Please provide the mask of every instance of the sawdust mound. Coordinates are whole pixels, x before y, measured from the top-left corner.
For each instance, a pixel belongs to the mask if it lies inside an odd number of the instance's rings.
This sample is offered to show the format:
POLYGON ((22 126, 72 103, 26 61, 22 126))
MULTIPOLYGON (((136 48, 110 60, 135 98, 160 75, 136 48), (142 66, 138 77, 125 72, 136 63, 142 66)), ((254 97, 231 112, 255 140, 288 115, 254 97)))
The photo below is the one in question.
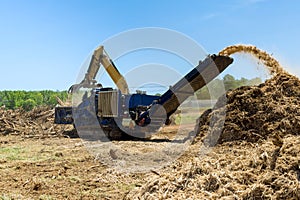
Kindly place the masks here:
POLYGON ((297 135, 300 131, 300 112, 299 108, 300 88, 300 80, 296 77, 286 72, 281 66, 278 61, 265 51, 261 50, 254 46, 250 45, 233 45, 227 47, 218 53, 221 55, 231 55, 235 53, 249 53, 258 59, 266 66, 273 78, 258 86, 245 86, 229 92, 219 99, 214 108, 205 112, 197 121, 195 130, 196 134, 209 132, 205 141, 210 145, 236 140, 244 140, 252 142, 256 142, 262 139, 273 138, 274 142, 281 143, 281 139, 284 135, 289 134, 297 135))
POLYGON ((300 80, 296 77, 287 73, 283 73, 273 77, 264 83, 257 86, 245 86, 229 92, 219 100, 214 108, 204 113, 198 120, 198 126, 196 126, 196 133, 203 133, 208 131, 212 134, 209 135, 210 144, 215 144, 214 139, 218 143, 220 143, 237 140, 242 140, 252 142, 257 142, 271 137, 278 142, 287 134, 298 135, 300 132, 300 80), (214 136, 215 130, 222 126, 222 120, 212 119, 216 114, 217 113, 226 112, 224 127, 221 133, 214 136))
POLYGON ((55 137, 59 137, 66 136, 66 133, 70 132, 72 127, 55 125, 54 122, 54 110, 46 106, 37 107, 32 110, 27 112, 21 109, 12 110, 8 110, 3 107, 0 108, 0 134, 5 135, 11 134, 12 135, 20 135, 25 137, 34 138, 55 137))

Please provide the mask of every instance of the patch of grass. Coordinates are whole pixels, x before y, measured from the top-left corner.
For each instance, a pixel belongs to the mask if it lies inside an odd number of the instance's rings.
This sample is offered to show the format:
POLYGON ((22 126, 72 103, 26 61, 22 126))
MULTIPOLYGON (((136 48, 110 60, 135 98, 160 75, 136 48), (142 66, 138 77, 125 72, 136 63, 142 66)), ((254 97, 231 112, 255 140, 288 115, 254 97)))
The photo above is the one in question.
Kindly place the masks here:
POLYGON ((124 191, 128 191, 133 189, 137 186, 134 184, 123 184, 119 183, 121 184, 117 184, 117 188, 118 186, 119 190, 124 191))
POLYGON ((52 200, 53 198, 49 195, 44 194, 40 196, 39 195, 39 200, 52 200))
POLYGON ((179 125, 182 124, 194 124, 199 116, 205 111, 210 108, 208 107, 195 108, 191 107, 186 107, 181 109, 181 113, 176 115, 175 116, 175 124, 179 125))
POLYGON ((81 179, 77 176, 70 176, 69 178, 71 182, 77 183, 81 181, 81 179))
POLYGON ((21 155, 25 152, 23 148, 19 147, 4 147, 0 148, 0 159, 13 160, 25 160, 25 158, 21 155))
POLYGON ((1 194, 0 196, 0 200, 9 200, 20 199, 24 199, 24 197, 22 195, 18 194, 1 194))
POLYGON ((175 120, 175 124, 179 125, 182 124, 191 124, 196 122, 196 120, 200 115, 195 114, 193 115, 191 115, 181 114, 177 116, 175 120))
POLYGON ((10 200, 13 199, 5 195, 1 195, 0 198, 0 200, 10 200))
POLYGON ((47 151, 45 152, 41 151, 39 147, 34 145, 32 146, 14 146, 0 147, 0 160, 15 161, 22 161, 35 162, 39 162, 49 160, 63 160, 64 158, 57 154, 52 151, 47 151))

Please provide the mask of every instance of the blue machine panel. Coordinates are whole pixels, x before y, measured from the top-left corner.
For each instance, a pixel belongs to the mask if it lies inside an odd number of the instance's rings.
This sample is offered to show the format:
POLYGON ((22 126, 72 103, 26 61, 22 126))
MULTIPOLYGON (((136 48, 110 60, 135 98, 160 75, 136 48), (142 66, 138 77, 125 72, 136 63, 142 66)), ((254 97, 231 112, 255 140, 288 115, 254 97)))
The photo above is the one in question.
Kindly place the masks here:
POLYGON ((153 101, 158 99, 160 97, 158 96, 142 94, 132 94, 127 97, 129 101, 129 108, 134 108, 138 106, 147 106, 151 105, 153 101))

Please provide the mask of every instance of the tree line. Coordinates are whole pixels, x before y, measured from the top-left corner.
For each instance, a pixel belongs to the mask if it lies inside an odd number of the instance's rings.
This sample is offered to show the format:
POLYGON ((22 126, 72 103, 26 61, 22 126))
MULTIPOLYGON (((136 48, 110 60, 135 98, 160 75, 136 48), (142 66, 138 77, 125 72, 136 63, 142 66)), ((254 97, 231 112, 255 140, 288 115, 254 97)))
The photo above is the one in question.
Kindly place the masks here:
MULTIPOLYGON (((45 105, 53 107, 57 104, 57 97, 63 101, 66 101, 68 97, 68 93, 65 91, 53 91, 49 90, 37 91, 23 91, 17 90, 19 91, 0 91, 0 107, 5 105, 5 108, 10 109, 22 108, 25 110, 30 110, 35 107, 45 105)), ((224 88, 226 92, 231 89, 235 89, 241 86, 250 85, 256 85, 261 83, 263 81, 259 78, 247 79, 246 78, 236 79, 231 75, 227 74, 221 79, 215 79, 206 86, 196 92, 197 99, 216 99, 224 93, 224 88)))
POLYGON ((258 77, 250 79, 243 78, 237 79, 233 76, 229 74, 227 74, 221 79, 215 79, 208 84, 208 85, 202 88, 196 92, 197 99, 205 100, 206 99, 217 99, 224 93, 224 89, 226 91, 238 88, 238 87, 250 85, 257 85, 261 83, 262 83, 262 79, 258 77))
POLYGON ((23 108, 23 109, 28 111, 37 106, 49 106, 54 107, 57 103, 57 97, 64 101, 67 99, 68 95, 66 91, 53 91, 49 90, 37 91, 23 91, 20 90, 16 91, 0 91, 0 106, 5 106, 5 108, 10 109, 23 108))

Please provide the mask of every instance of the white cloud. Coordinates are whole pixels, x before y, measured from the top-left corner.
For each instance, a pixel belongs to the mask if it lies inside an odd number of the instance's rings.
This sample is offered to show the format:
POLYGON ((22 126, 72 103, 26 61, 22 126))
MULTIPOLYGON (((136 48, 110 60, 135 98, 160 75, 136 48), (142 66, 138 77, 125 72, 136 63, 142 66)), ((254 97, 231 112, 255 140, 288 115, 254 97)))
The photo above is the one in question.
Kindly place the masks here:
POLYGON ((209 13, 211 14, 207 14, 202 17, 203 20, 208 20, 216 17, 220 15, 219 13, 209 13))

